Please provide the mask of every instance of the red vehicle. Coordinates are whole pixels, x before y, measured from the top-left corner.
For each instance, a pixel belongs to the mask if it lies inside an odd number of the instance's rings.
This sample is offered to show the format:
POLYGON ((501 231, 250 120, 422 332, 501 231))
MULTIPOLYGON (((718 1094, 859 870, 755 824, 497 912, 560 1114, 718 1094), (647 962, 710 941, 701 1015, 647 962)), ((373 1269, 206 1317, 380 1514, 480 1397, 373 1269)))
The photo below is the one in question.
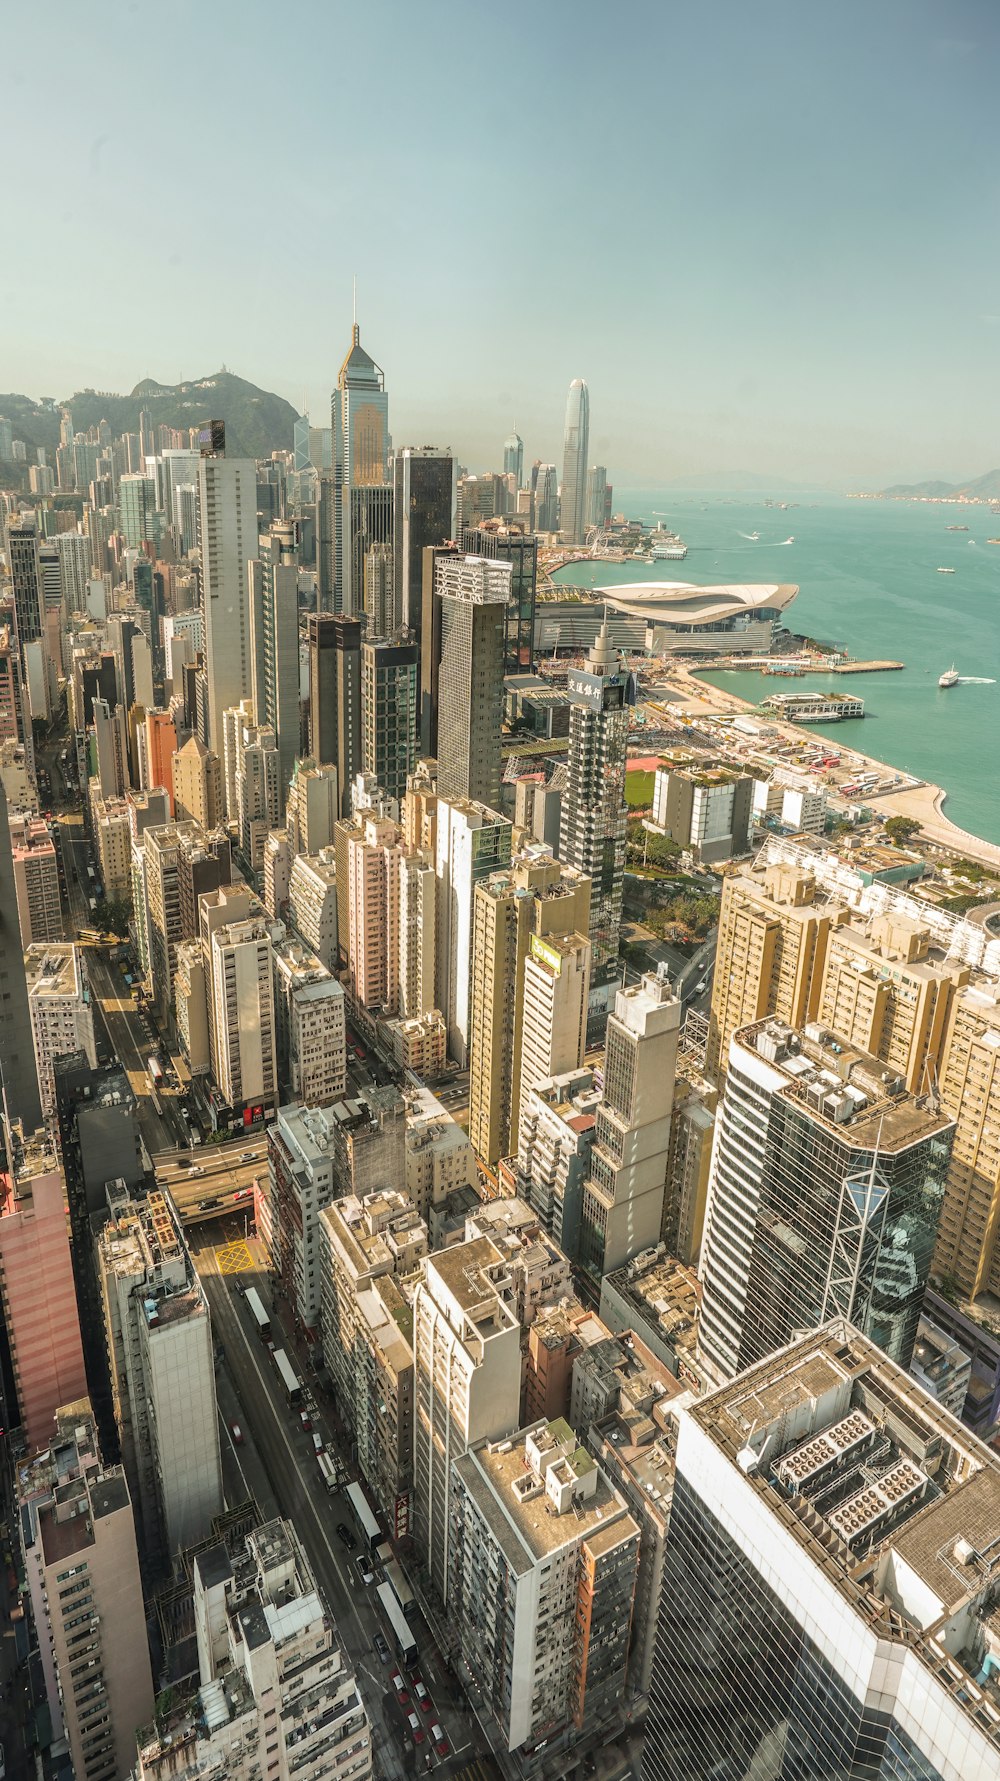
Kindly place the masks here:
POLYGON ((440 1724, 434 1723, 430 1729, 430 1736, 436 1752, 438 1756, 443 1757, 448 1756, 450 1747, 440 1724))
POLYGON ((415 1745, 419 1745, 423 1743, 425 1739, 425 1735, 424 1730, 415 1713, 410 1712, 407 1717, 407 1723, 409 1732, 415 1745))
POLYGON ((405 1706, 409 1701, 409 1694, 401 1674, 398 1670, 391 1673, 390 1681, 400 1704, 405 1706))
POLYGON ((233 1422, 230 1426, 231 1433, 234 1444, 238 1446, 243 1444, 244 1437, 240 1426, 237 1422, 233 1422))
POLYGON ((432 1708, 432 1700, 422 1680, 417 1678, 413 1680, 413 1690, 416 1701, 422 1713, 429 1713, 432 1708))

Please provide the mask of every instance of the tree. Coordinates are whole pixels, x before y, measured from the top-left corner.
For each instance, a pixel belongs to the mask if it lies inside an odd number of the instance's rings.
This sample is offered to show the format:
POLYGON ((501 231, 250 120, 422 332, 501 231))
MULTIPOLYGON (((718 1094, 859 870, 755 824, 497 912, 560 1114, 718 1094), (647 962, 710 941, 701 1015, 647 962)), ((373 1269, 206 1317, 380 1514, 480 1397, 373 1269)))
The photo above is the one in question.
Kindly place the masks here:
POLYGON ((884 825, 884 833, 894 844, 903 845, 913 837, 920 833, 921 824, 914 819, 903 815, 895 815, 888 818, 884 825))
POLYGON ((99 906, 98 913, 104 931, 113 933, 122 938, 127 938, 132 911, 132 903, 130 898, 116 898, 107 900, 99 906))

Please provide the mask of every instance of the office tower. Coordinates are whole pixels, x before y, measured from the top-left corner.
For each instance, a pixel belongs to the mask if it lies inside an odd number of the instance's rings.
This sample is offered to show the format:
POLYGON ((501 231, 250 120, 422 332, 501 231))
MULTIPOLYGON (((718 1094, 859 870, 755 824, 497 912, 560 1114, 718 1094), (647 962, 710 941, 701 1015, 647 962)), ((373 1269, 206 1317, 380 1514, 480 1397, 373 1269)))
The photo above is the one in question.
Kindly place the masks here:
POLYGON ((224 455, 202 455, 199 466, 198 542, 201 554, 201 594, 206 680, 208 735, 202 738, 220 752, 223 712, 237 705, 251 690, 253 637, 249 612, 247 564, 256 551, 258 541, 255 466, 252 460, 227 459, 224 455))
POLYGON ((267 1781, 292 1781, 306 1763, 312 1775, 364 1781, 372 1775, 375 1738, 346 1649, 291 1522, 277 1519, 193 1555, 193 1624, 198 1660, 193 1701, 226 1703, 217 1711, 192 1713, 192 1695, 170 1691, 159 1700, 156 1721, 139 1729, 135 1781, 189 1781, 210 1774, 232 1781, 253 1781, 262 1773, 262 1754, 268 1753, 267 1781))
POLYGON ((932 947, 930 931, 918 921, 894 911, 871 918, 864 929, 848 921, 832 929, 828 937, 817 1014, 818 1020, 861 1051, 871 1054, 903 1079, 911 1093, 919 1096, 933 1086, 956 998, 969 979, 969 968, 932 947))
POLYGON ((93 1005, 81 950, 71 943, 30 944, 25 950, 25 976, 39 1090, 43 1113, 47 1119, 55 1114, 54 1058, 82 1050, 93 1068, 97 1063, 93 1005))
POLYGON ((436 1004, 447 1022, 449 1053, 463 1069, 468 1061, 471 1036, 471 980, 475 886, 510 862, 512 829, 508 820, 483 804, 440 796, 437 803, 437 824, 435 868, 438 881, 436 903, 436 1004))
POLYGON ((366 635, 370 638, 387 638, 399 628, 394 622, 393 550, 392 543, 376 543, 369 548, 364 558, 362 607, 366 623, 366 635))
POLYGON ((142 408, 138 417, 138 431, 139 449, 143 460, 155 456, 155 442, 154 425, 151 413, 148 409, 142 408))
POLYGON ((583 1067, 560 1073, 526 1088, 521 1096, 517 1137, 516 1178, 517 1192, 533 1207, 542 1225, 569 1257, 578 1255, 583 1190, 589 1171, 590 1150, 594 1139, 596 1110, 601 1098, 591 1069, 583 1067))
POLYGON ((312 458, 310 452, 310 426, 308 414, 296 418, 293 424, 293 467, 296 472, 312 467, 312 458))
MULTIPOLYGON (((550 1025, 555 1006, 535 968, 555 974, 547 989, 554 992, 566 963, 564 993, 571 977, 570 964, 557 950, 560 941, 572 935, 577 942, 588 930, 590 883, 572 868, 564 869, 542 850, 528 850, 504 870, 477 884, 474 893, 471 1002, 475 1012, 472 1032, 469 1093, 469 1135, 480 1160, 492 1168, 516 1148, 522 1082, 522 1059, 527 1055, 532 1070, 551 1049, 552 1059, 527 1085, 582 1062, 580 1035, 570 1036, 562 1019, 557 1020, 558 1038, 550 1025), (532 994, 526 998, 529 957, 532 962, 532 994), (553 941, 547 960, 544 947, 553 941)), ((583 979, 589 979, 588 960, 584 960, 583 979)))
POLYGON ((278 752, 278 816, 282 816, 296 758, 300 752, 299 637, 298 618, 298 528, 295 520, 274 524, 259 544, 259 559, 248 564, 250 587, 250 621, 254 644, 252 660, 252 698, 257 721, 274 731, 278 752))
POLYGON ((169 522, 176 523, 178 491, 182 488, 196 487, 198 482, 200 454, 196 449, 170 448, 162 451, 159 461, 161 484, 161 508, 169 522))
POLYGON ((671 1119, 670 1145, 661 1236, 671 1254, 693 1267, 698 1264, 703 1238, 719 1090, 703 1076, 703 1057, 694 1057, 682 1034, 671 1119))
POLYGON ((292 1099, 316 1108, 342 1099, 346 1092, 346 1034, 344 988, 300 941, 290 937, 273 948, 276 1011, 280 1070, 290 1089, 292 1099))
POLYGON ((698 864, 715 864, 745 854, 749 848, 753 788, 757 782, 750 776, 706 763, 686 768, 671 764, 658 767, 655 777, 652 818, 665 835, 691 854, 698 864))
POLYGON ((939 1079, 942 1102, 956 1122, 935 1258, 935 1272, 954 1282, 960 1293, 974 1299, 982 1292, 1000 1289, 1000 1070, 1000 991, 995 984, 965 987, 955 998, 939 1079))
POLYGON ((252 894, 232 886, 222 886, 200 897, 199 926, 206 963, 212 1074, 224 1104, 230 1109, 234 1124, 247 1127, 263 1125, 276 1108, 278 1099, 277 1051, 270 919, 252 894))
MULTIPOLYGON (((585 927, 583 933, 531 935, 525 961, 521 1021, 522 1032, 518 1110, 525 1095, 537 1083, 582 1064, 586 1045, 590 974, 590 947, 585 927)), ((518 1124, 516 1117, 511 1123, 508 1154, 516 1147, 518 1124)))
POLYGON ((529 672, 532 666, 537 574, 537 538, 518 520, 504 522, 493 520, 462 530, 462 548, 473 555, 510 563, 512 571, 508 603, 505 616, 504 671, 507 675, 529 672))
POLYGON ((178 822, 194 822, 207 831, 215 830, 223 819, 222 774, 218 755, 204 745, 198 737, 193 736, 172 757, 174 816, 178 822))
POLYGON ((229 820, 237 825, 240 848, 252 871, 258 874, 263 868, 263 854, 267 835, 279 822, 279 761, 276 737, 271 727, 255 722, 253 702, 245 698, 239 707, 223 712, 223 777, 229 820))
POLYGON ((536 468, 535 495, 535 530, 540 533, 555 533, 559 529, 558 468, 552 464, 539 464, 536 468))
POLYGON ((157 512, 155 479, 144 475, 125 474, 119 483, 118 498, 122 532, 126 549, 141 551, 147 543, 158 543, 160 534, 157 512))
POLYGON ((321 1328, 324 1356, 342 1412, 356 1446, 359 1470, 374 1501, 399 1540, 409 1534, 412 1505, 413 1439, 413 1353, 405 1331, 410 1306, 398 1282, 411 1274, 428 1251, 427 1228, 406 1194, 386 1189, 364 1197, 346 1196, 327 1206, 320 1215, 322 1297, 321 1328))
POLYGON ((94 749, 100 794, 106 798, 122 797, 129 781, 128 768, 128 750, 125 707, 119 704, 111 704, 104 698, 94 698, 94 749))
POLYGON ((6 527, 6 557, 10 575, 15 636, 24 674, 25 650, 31 642, 41 637, 43 628, 43 603, 39 536, 34 515, 22 513, 9 516, 6 527))
POLYGON ((518 1772, 527 1777, 549 1775, 590 1748, 605 1744, 621 1721, 639 1546, 639 1529, 624 1500, 564 1419, 541 1422, 507 1440, 479 1441, 453 1464, 451 1497, 454 1521, 450 1544, 449 1622, 464 1661, 481 1681, 484 1703, 503 1748, 518 1758, 518 1772))
POLYGON ((512 579, 511 563, 479 557, 440 557, 435 566, 435 592, 441 606, 441 648, 439 678, 438 780, 440 796, 478 801, 496 809, 500 791, 500 735, 502 727, 505 624, 512 579))
POLYGON ((174 814, 173 767, 177 751, 177 733, 171 713, 164 710, 147 710, 145 719, 147 775, 147 789, 163 788, 167 792, 171 818, 174 814))
POLYGON ((135 1765, 135 1731, 153 1712, 154 1695, 132 1504, 122 1468, 103 1465, 86 1397, 61 1409, 52 1445, 19 1473, 18 1486, 25 1561, 54 1741, 64 1741, 76 1781, 125 1781, 135 1765))
POLYGON ((362 626, 359 621, 323 613, 308 615, 308 641, 310 672, 309 753, 316 762, 337 767, 342 814, 349 814, 349 788, 362 763, 362 669, 361 660, 362 626))
POLYGON ((146 912, 149 940, 149 977, 159 1020, 165 1021, 170 1013, 177 944, 195 938, 199 931, 198 899, 230 881, 231 866, 229 838, 218 830, 210 835, 193 822, 172 824, 146 830, 143 847, 146 912))
MULTIPOLYGON (((296 856, 292 861, 289 885, 289 913, 294 928, 329 971, 337 968, 339 951, 338 888, 333 847, 321 849, 317 856, 296 856)), ((344 920, 344 947, 346 951, 347 924, 344 920)))
POLYGON ((13 425, 6 417, 0 416, 0 461, 9 463, 12 459, 13 443, 13 425))
POLYGON ((571 699, 568 763, 568 782, 562 801, 559 858, 591 878, 590 939, 594 977, 614 967, 618 954, 623 890, 626 829, 625 779, 628 741, 628 706, 632 699, 631 678, 611 646, 606 618, 582 670, 570 669, 567 688, 571 699))
POLYGON ((832 930, 848 917, 845 904, 830 897, 810 873, 783 863, 765 864, 763 871, 743 872, 723 879, 705 1071, 711 1080, 721 1081, 728 1065, 730 1039, 737 1029, 772 1014, 795 1029, 816 1018, 827 948, 832 930))
POLYGON ((394 1016, 399 1010, 399 926, 400 831, 394 821, 368 814, 358 825, 360 832, 349 836, 347 844, 348 884, 348 957, 352 997, 365 1008, 394 1016))
POLYGON ((606 467, 602 465, 594 465, 588 471, 584 523, 586 527, 601 527, 605 526, 606 499, 608 488, 606 467))
POLYGON ((675 1471, 642 1763, 643 1781, 714 1781, 721 1776, 918 1776, 953 1781, 994 1774, 997 1764, 991 1586, 979 1552, 1000 1514, 1000 1461, 844 1319, 806 1335, 678 1413, 675 1471))
POLYGON ((372 544, 392 541, 392 486, 389 479, 388 403, 382 371, 361 346, 357 323, 353 324, 352 345, 342 365, 332 400, 332 421, 336 508, 334 609, 354 618, 362 611, 365 555, 372 544))
POLYGON ((307 758, 297 762, 286 806, 285 822, 292 853, 312 855, 333 844, 334 828, 339 816, 338 782, 336 768, 307 758))
POLYGON ((439 688, 441 645, 442 608, 438 592, 438 566, 442 561, 459 559, 462 554, 457 545, 449 543, 441 546, 426 546, 423 555, 423 564, 420 639, 420 715, 419 750, 423 757, 436 760, 438 745, 439 688))
POLYGON ((438 1597, 446 1604, 453 1575, 452 1546, 456 1532, 451 1490, 452 1465, 476 1442, 510 1437, 518 1424, 521 1374, 519 1322, 508 1300, 509 1271, 501 1250, 489 1238, 479 1237, 425 1257, 413 1300, 413 1343, 415 1382, 414 1443, 415 1544, 438 1597))
POLYGON ((523 473, 524 451, 523 441, 514 428, 504 443, 503 469, 505 474, 513 476, 515 488, 519 489, 522 482, 523 473))
POLYGON ((86 609, 87 584, 93 570, 93 545, 90 538, 79 532, 61 533, 53 541, 59 562, 61 603, 64 625, 70 613, 86 609))
POLYGON ((451 448, 430 446, 404 448, 394 456, 393 542, 394 608, 393 628, 405 627, 420 647, 423 621, 423 555, 425 548, 442 545, 454 536, 455 462, 451 448))
POLYGON ((52 833, 44 819, 22 812, 8 816, 5 797, 0 797, 4 805, 3 824, 7 827, 9 839, 7 847, 3 846, 4 837, 0 838, 0 848, 11 873, 13 884, 2 887, 14 891, 10 902, 3 904, 10 918, 16 908, 15 928, 20 923, 20 947, 63 939, 63 926, 59 887, 59 862, 52 833))
POLYGON ((58 1407, 86 1396, 87 1384, 64 1198, 64 1179, 53 1149, 40 1133, 38 1142, 17 1149, 17 1160, 7 1173, 0 1175, 0 1308, 16 1396, 7 1406, 8 1427, 22 1429, 28 1455, 49 1445, 58 1407))
POLYGON ((362 771, 372 775, 388 796, 401 800, 405 794, 407 778, 415 766, 417 754, 419 651, 416 643, 395 639, 376 638, 362 643, 362 771))
POLYGON ((405 1019, 422 1018, 435 1010, 436 899, 437 887, 433 855, 402 850, 399 861, 399 906, 398 961, 399 1013, 405 1019))
POLYGON ((142 1524, 145 1550, 166 1568, 179 1550, 205 1539, 224 1504, 210 1311, 170 1201, 158 1191, 134 1200, 122 1183, 108 1186, 109 1217, 100 1234, 97 1249, 115 1416, 130 1493, 142 1524))
POLYGON ((798 1032, 773 1017, 741 1029, 733 1036, 711 1170, 701 1269, 703 1289, 700 1350, 718 1377, 730 1377, 789 1340, 794 1331, 843 1315, 901 1364, 908 1367, 932 1260, 954 1126, 935 1105, 917 1100, 873 1059, 821 1028, 798 1032))
POLYGON ((587 468, 589 448, 589 390, 583 379, 574 379, 570 386, 567 403, 564 436, 560 531, 566 543, 575 544, 584 542, 586 527, 587 468))
POLYGON ((681 1004, 664 978, 647 974, 635 985, 618 990, 606 1030, 602 1100, 595 1111, 594 1139, 581 1210, 579 1266, 596 1288, 603 1276, 659 1241, 663 1210, 681 1004))

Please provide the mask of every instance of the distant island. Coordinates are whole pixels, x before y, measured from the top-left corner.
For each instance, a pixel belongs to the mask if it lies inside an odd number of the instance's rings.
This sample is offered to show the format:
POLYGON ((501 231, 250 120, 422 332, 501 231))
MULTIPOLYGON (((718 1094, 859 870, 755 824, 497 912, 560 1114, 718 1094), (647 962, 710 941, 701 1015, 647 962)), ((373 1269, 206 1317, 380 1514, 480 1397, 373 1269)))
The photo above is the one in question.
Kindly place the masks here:
POLYGON ((894 485, 879 491, 858 492, 850 497, 860 499, 890 499, 936 501, 1000 502, 1000 469, 994 469, 978 479, 960 484, 950 484, 943 481, 934 480, 908 485, 894 485))

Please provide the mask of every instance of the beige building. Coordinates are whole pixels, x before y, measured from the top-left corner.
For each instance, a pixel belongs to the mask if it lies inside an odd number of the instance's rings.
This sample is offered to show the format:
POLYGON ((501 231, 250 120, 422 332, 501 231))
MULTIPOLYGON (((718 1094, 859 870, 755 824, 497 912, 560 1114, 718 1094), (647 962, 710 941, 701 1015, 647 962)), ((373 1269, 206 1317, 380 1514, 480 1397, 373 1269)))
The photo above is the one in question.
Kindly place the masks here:
POLYGON ((211 1069, 211 1050, 208 1019, 208 984, 205 954, 200 940, 189 940, 179 944, 176 949, 176 965, 174 981, 174 1014, 179 1040, 192 1075, 203 1075, 211 1069))
POLYGON ((272 934, 277 938, 283 930, 270 920, 259 901, 247 889, 224 885, 200 898, 200 931, 206 962, 212 1076, 226 1105, 237 1120, 261 1123, 272 1115, 278 1104, 278 1053, 273 977, 272 934))
POLYGON ((439 1010, 432 1008, 421 1015, 393 1020, 386 1023, 386 1030, 391 1043, 393 1055, 402 1068, 424 1081, 433 1083, 442 1076, 446 1062, 447 1034, 443 1017, 439 1010))
POLYGON ((934 1259, 934 1270, 954 1282, 960 1292, 974 1298, 982 1292, 1000 1293, 1000 987, 995 982, 962 988, 956 995, 940 1070, 939 1087, 943 1104, 955 1120, 955 1131, 934 1259))
POLYGON ((292 861, 289 888, 289 907, 292 924, 303 940, 329 970, 335 969, 338 961, 338 890, 333 848, 323 848, 317 856, 299 856, 292 861))
POLYGON ((58 862, 53 838, 45 821, 23 813, 11 812, 9 819, 13 872, 22 946, 63 939, 63 925, 59 886, 58 862))
POLYGON ((360 835, 351 834, 347 843, 348 879, 348 957, 352 998, 364 1008, 394 1015, 399 1011, 399 939, 400 925, 399 882, 401 854, 399 825, 388 819, 372 815, 363 818, 360 835))
POLYGON ((476 1186, 478 1177, 475 1156, 466 1132, 428 1088, 422 1085, 419 1089, 407 1092, 407 1110, 405 1147, 406 1191, 423 1219, 429 1219, 432 1208, 440 1205, 457 1189, 476 1186))
POLYGON ((937 1071, 955 994, 970 978, 969 968, 945 957, 932 943, 927 929, 911 919, 892 913, 874 917, 865 929, 845 922, 832 931, 828 939, 817 1016, 820 1022, 861 1051, 884 1062, 914 1094, 926 1093, 937 1071))
POLYGON ((55 1113, 54 1058, 80 1050, 84 1051, 92 1067, 96 1068, 97 1060, 92 999, 80 949, 70 943, 29 946, 25 953, 25 970, 28 994, 28 1003, 42 1109, 47 1118, 55 1113))
MULTIPOLYGON (((520 1087, 517 1098, 518 1114, 526 1092, 552 1076, 581 1066, 586 1048, 591 949, 585 934, 578 932, 571 935, 531 936, 524 968, 521 1031, 520 1087)), ((518 1120, 511 1119, 510 1140, 512 1148, 516 1148, 518 1120)))
POLYGON ((339 815, 337 767, 307 759, 298 761, 288 794, 285 821, 293 854, 315 855, 325 848, 333 845, 334 826, 339 815))
POLYGON ((431 854, 402 852, 399 861, 398 977, 399 981, 399 1010, 404 1018, 420 1018, 435 1008, 436 889, 437 881, 431 854))
POLYGON ((178 821, 195 820, 204 830, 213 830, 223 819, 222 772, 219 756, 193 735, 173 757, 173 788, 175 816, 178 821))
POLYGON ((108 900, 128 898, 131 893, 131 831, 129 802, 123 797, 95 798, 92 803, 92 820, 94 837, 98 853, 100 874, 108 900))
POLYGON ((666 1188, 661 1233, 671 1253, 692 1266, 697 1264, 704 1227, 718 1091, 701 1076, 688 1058, 678 1060, 671 1119, 666 1188))
POLYGON ((201 897, 230 882, 231 867, 229 839, 221 829, 208 835, 196 822, 168 824, 147 829, 142 839, 141 871, 134 871, 133 881, 144 900, 144 909, 135 913, 147 933, 149 968, 152 990, 161 1018, 166 1018, 171 1007, 178 943, 196 938, 199 932, 198 910, 201 897))

